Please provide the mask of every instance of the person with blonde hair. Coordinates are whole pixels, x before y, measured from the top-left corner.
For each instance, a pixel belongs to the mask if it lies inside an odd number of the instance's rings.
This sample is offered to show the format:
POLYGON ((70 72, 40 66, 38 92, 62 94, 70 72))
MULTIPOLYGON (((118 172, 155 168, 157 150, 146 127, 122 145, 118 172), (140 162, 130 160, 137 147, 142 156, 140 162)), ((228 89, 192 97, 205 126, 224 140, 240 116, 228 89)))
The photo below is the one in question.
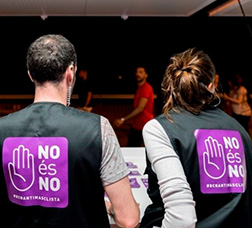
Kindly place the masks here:
POLYGON ((164 75, 162 83, 162 90, 164 94, 165 102, 163 109, 163 113, 146 123, 143 129, 143 136, 146 149, 147 168, 145 172, 148 176, 149 186, 147 192, 152 202, 146 209, 140 225, 141 228, 150 228, 155 227, 170 228, 217 228, 221 227, 238 228, 251 228, 252 220, 251 214, 252 210, 252 146, 250 137, 244 128, 233 118, 218 107, 220 102, 215 90, 214 81, 216 72, 215 67, 209 56, 202 51, 195 48, 191 48, 183 52, 173 55, 164 75))
POLYGON ((243 80, 241 76, 242 75, 236 74, 231 78, 230 83, 231 81, 231 87, 230 91, 228 95, 226 93, 222 96, 224 100, 230 103, 231 110, 231 114, 249 133, 249 123, 251 116, 252 112, 248 97, 248 92, 247 88, 243 85, 243 80))

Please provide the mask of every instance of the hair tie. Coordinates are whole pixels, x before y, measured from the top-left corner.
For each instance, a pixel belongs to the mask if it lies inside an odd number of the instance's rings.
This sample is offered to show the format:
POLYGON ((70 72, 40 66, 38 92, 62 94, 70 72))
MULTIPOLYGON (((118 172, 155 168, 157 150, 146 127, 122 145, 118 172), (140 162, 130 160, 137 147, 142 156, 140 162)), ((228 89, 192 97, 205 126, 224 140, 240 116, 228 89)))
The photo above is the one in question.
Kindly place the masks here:
POLYGON ((189 73, 191 70, 188 68, 181 68, 180 70, 184 72, 185 71, 189 73))

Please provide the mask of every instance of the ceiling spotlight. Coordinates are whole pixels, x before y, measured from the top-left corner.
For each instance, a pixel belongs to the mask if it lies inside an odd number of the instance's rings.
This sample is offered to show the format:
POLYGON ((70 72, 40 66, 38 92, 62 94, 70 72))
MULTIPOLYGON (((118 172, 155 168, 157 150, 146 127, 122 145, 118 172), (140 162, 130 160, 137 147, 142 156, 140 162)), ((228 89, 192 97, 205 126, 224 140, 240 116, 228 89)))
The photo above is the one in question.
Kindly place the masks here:
POLYGON ((48 18, 48 15, 44 14, 40 16, 42 20, 44 20, 48 18))
POLYGON ((123 20, 127 20, 128 19, 128 15, 126 14, 122 14, 121 17, 123 20))

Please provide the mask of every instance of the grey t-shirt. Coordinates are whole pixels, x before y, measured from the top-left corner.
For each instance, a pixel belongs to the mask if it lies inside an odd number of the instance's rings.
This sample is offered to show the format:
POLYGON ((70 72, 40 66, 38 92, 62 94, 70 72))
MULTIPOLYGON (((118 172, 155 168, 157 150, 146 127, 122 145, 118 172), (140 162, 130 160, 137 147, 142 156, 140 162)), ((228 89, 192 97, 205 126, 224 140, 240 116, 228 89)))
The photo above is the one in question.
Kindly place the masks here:
POLYGON ((101 116, 101 127, 103 148, 102 149, 102 160, 100 169, 101 177, 103 185, 104 186, 111 184, 123 178, 129 174, 129 170, 123 157, 119 143, 115 133, 111 125, 107 119, 105 117, 101 116))

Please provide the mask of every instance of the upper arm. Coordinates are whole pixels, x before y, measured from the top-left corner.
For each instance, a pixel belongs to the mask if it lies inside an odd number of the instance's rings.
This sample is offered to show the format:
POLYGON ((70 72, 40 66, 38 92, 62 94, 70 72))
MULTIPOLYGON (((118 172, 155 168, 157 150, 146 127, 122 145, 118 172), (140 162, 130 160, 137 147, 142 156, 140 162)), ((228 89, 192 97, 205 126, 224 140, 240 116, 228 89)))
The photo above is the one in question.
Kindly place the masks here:
MULTIPOLYGON (((237 93, 237 97, 235 98, 231 98, 233 99, 233 103, 239 104, 243 102, 243 98, 246 93, 247 93, 245 88, 243 87, 241 87, 238 91, 237 89, 236 95, 237 93)), ((231 101, 232 103, 232 100, 231 101)))
POLYGON ((128 176, 127 176, 122 179, 116 182, 111 184, 104 187, 106 193, 112 205, 113 210, 115 214, 115 220, 117 224, 122 226, 123 227, 136 227, 139 222, 139 208, 133 196, 129 181, 128 176))
POLYGON ((238 93, 237 100, 238 105, 239 104, 243 102, 243 96, 245 96, 241 93, 238 93))
POLYGON ((145 87, 145 89, 141 91, 141 95, 139 100, 138 107, 138 109, 139 107, 142 111, 150 99, 153 99, 153 95, 154 96, 152 87, 145 87))
POLYGON ((107 119, 101 116, 102 139, 103 145, 103 149, 102 160, 100 170, 101 179, 104 186, 104 189, 110 201, 115 214, 115 222, 119 225, 123 227, 134 227, 138 224, 139 220, 139 208, 134 199, 130 185, 128 177, 129 171, 127 167, 126 163, 122 155, 120 146, 116 136, 113 129, 107 119))
POLYGON ((148 98, 142 97, 141 97, 139 101, 137 109, 138 108, 141 110, 143 110, 148 102, 148 98))
POLYGON ((119 143, 116 135, 111 125, 107 119, 103 117, 101 117, 101 121, 102 141, 102 159, 100 169, 100 173, 102 182, 104 186, 111 184, 123 178, 129 174, 129 171, 125 161, 123 157, 119 143))

